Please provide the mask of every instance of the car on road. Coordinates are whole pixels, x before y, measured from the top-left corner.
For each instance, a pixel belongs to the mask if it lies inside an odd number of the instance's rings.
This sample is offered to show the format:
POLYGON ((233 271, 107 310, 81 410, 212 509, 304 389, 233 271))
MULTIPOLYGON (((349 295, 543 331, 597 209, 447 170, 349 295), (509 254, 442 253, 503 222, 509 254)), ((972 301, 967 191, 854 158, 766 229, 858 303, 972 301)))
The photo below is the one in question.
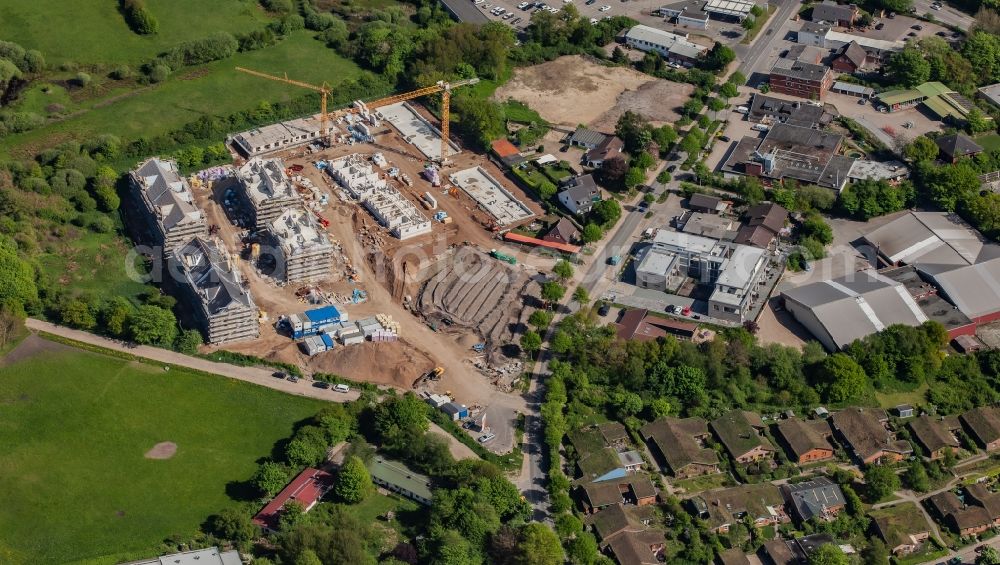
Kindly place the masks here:
POLYGON ((340 383, 333 386, 333 390, 336 392, 342 393, 346 393, 350 391, 350 387, 348 385, 340 383))
POLYGON ((293 383, 294 383, 298 382, 299 378, 293 375, 289 375, 287 378, 287 380, 293 383))
POLYGON ((610 10, 612 6, 608 5, 602 5, 599 9, 600 12, 606 12, 610 10))
POLYGON ((598 310, 598 314, 603 317, 609 314, 611 306, 610 302, 602 302, 598 310))
POLYGON ((885 24, 884 23, 880 23, 875 26, 875 30, 880 30, 884 28, 885 24))
POLYGON ((496 437, 496 435, 492 433, 488 433, 481 435, 477 440, 479 443, 484 444, 492 440, 496 437))
POLYGON ((313 387, 323 389, 329 389, 331 385, 327 382, 323 381, 314 381, 312 385, 313 387))
POLYGON ((283 371, 277 371, 273 373, 272 372, 272 377, 284 380, 288 375, 283 371))
POLYGON ((649 203, 643 200, 639 203, 637 208, 639 212, 643 212, 647 211, 649 207, 649 203))
POLYGON ((528 2, 521 2, 518 6, 519 9, 523 10, 527 8, 529 4, 528 2))
POLYGON ((942 9, 942 6, 937 4, 933 4, 929 7, 933 10, 938 11, 942 9))
POLYGON ((672 173, 677 169, 677 165, 675 164, 671 164, 673 165, 669 165, 666 169, 667 172, 672 173))
POLYGON ((723 142, 729 142, 732 140, 728 136, 722 135, 720 137, 719 135, 719 140, 723 142))

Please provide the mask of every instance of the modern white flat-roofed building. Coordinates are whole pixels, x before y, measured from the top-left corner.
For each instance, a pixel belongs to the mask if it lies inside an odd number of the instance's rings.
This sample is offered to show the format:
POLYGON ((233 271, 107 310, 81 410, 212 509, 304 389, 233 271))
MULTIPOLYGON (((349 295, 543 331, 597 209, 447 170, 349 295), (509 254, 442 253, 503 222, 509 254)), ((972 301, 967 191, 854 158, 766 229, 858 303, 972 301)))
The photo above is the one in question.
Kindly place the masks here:
MULTIPOLYGON (((249 157, 253 157, 303 144, 315 140, 319 140, 321 136, 321 125, 319 120, 315 117, 296 119, 260 127, 233 135, 230 140, 239 150, 249 157)), ((327 123, 328 129, 335 129, 332 123, 327 123)))
POLYGON ((310 212, 300 207, 293 207, 286 210, 268 225, 268 231, 274 241, 275 258, 277 270, 275 274, 287 282, 300 281, 313 281, 327 277, 331 272, 334 254, 334 248, 325 232, 310 212))
POLYGON ((741 21, 747 18, 755 4, 753 0, 710 0, 704 5, 704 10, 710 14, 722 17, 734 18, 741 21))
POLYGON ((242 565, 242 561, 237 550, 222 551, 215 547, 203 549, 164 555, 154 558, 130 562, 121 565, 242 565))
POLYGON ((767 252, 762 248, 740 245, 736 245, 715 282, 715 288, 708 301, 709 316, 741 323, 748 319, 749 312, 759 295, 756 289, 767 262, 767 252))
POLYGON ((283 162, 279 159, 266 159, 254 156, 236 171, 244 195, 250 205, 254 218, 255 228, 264 229, 287 208, 300 204, 302 199, 286 174, 283 162))
POLYGON ((677 34, 642 25, 636 25, 625 34, 625 43, 630 47, 644 51, 652 51, 658 53, 669 61, 685 63, 694 63, 708 48, 689 41, 686 35, 677 34))

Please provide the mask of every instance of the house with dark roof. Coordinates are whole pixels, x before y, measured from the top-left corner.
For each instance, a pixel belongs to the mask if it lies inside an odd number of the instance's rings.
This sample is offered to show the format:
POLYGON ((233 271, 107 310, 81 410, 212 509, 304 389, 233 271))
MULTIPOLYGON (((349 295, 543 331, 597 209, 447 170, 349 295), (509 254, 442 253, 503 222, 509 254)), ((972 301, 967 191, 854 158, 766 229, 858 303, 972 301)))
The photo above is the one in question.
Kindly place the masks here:
POLYGON ((563 182, 561 192, 558 193, 558 199, 568 210, 574 214, 581 215, 590 212, 596 202, 600 201, 601 197, 600 189, 595 180, 591 174, 581 175, 582 176, 573 177, 563 182))
POLYGON ((698 328, 698 324, 649 315, 648 311, 644 309, 628 309, 616 323, 618 339, 625 340, 653 341, 660 338, 671 336, 678 339, 690 340, 695 336, 698 328))
POLYGON ((656 489, 647 475, 640 473, 633 473, 620 478, 601 481, 590 481, 585 478, 577 480, 574 484, 581 496, 584 508, 587 513, 593 513, 616 504, 626 504, 638 506, 643 506, 655 504, 657 495, 656 489))
POLYGON ((908 442, 896 439, 894 435, 887 427, 888 418, 883 410, 877 409, 851 407, 834 413, 829 419, 837 437, 852 453, 857 460, 865 464, 888 462, 898 462, 911 454, 912 450, 908 442))
POLYGON ((298 475, 254 516, 252 522, 266 531, 277 531, 281 514, 288 503, 293 502, 300 504, 306 513, 313 508, 333 485, 333 476, 328 472, 310 467, 305 469, 298 475))
POLYGON ((719 565, 752 565, 747 555, 739 548, 732 548, 723 551, 718 554, 715 561, 719 565))
POLYGON ((130 186, 149 220, 145 225, 153 228, 150 234, 152 244, 162 246, 164 251, 168 253, 185 244, 195 237, 208 237, 208 224, 205 215, 195 203, 191 189, 185 178, 181 176, 176 161, 153 157, 139 164, 129 175, 130 186))
MULTIPOLYGON (((907 424, 915 441, 927 452, 929 459, 934 460, 943 457, 947 451, 957 452, 961 446, 954 433, 955 428, 946 424, 943 420, 926 415, 922 415, 911 420, 907 424)), ((951 426, 958 425, 955 421, 951 426)))
POLYGON ((656 518, 656 513, 652 506, 637 507, 616 504, 607 507, 599 512, 584 517, 584 524, 591 529, 599 541, 599 547, 606 554, 616 559, 618 563, 633 565, 658 565, 658 558, 664 547, 664 531, 653 525, 656 518))
POLYGON ((1000 408, 991 406, 975 408, 959 416, 960 421, 979 445, 987 451, 995 451, 1000 448, 1000 408))
POLYGON ((831 433, 829 423, 825 420, 802 420, 794 417, 781 420, 777 426, 777 437, 786 447, 791 459, 799 464, 803 464, 832 459, 834 455, 834 450, 829 440, 831 433))
POLYGON ((874 534, 881 538, 893 555, 907 555, 918 551, 930 536, 930 527, 923 514, 912 501, 890 507, 869 511, 869 517, 873 519, 871 527, 874 534))
POLYGON ((963 133, 956 133, 939 137, 935 141, 939 149, 940 160, 951 163, 955 163, 962 158, 970 158, 983 152, 984 149, 963 133))
POLYGON ((604 545, 605 552, 609 554, 621 565, 660 565, 663 551, 665 547, 665 537, 663 531, 653 530, 647 530, 640 532, 626 532, 614 537, 604 545))
POLYGON ((576 453, 576 460, 577 468, 582 479, 587 482, 596 482, 612 481, 623 478, 628 474, 617 455, 617 450, 609 445, 605 440, 600 429, 596 426, 589 426, 582 429, 574 430, 567 435, 576 453))
POLYGON ((172 275, 170 279, 182 289, 190 306, 184 310, 193 316, 209 344, 220 344, 257 338, 259 334, 258 310, 249 291, 241 285, 239 271, 235 269, 227 253, 211 240, 196 237, 174 251, 173 256, 168 258, 169 269, 172 275))
POLYGON ((571 244, 579 238, 580 232, 570 220, 562 216, 549 230, 541 239, 550 242, 566 244, 571 244))
POLYGON ((578 127, 566 140, 569 145, 582 147, 588 149, 593 149, 605 141, 610 135, 582 127, 578 127))
POLYGON ((430 478, 414 471, 401 462, 390 460, 376 454, 367 465, 368 470, 374 484, 425 505, 431 505, 433 498, 430 478))
POLYGON ((867 52, 855 41, 851 41, 837 52, 831 61, 831 68, 836 71, 842 73, 853 74, 867 67, 868 59, 867 52))
POLYGON ((961 499, 951 490, 936 494, 929 499, 929 506, 942 520, 947 526, 963 537, 979 534, 991 528, 1000 526, 1000 494, 990 491, 981 482, 964 487, 964 495, 961 499))
POLYGON ((712 430, 726 449, 735 462, 742 464, 758 461, 772 457, 775 451, 773 446, 767 437, 763 435, 764 426, 759 415, 743 410, 733 410, 714 420, 710 424, 712 430))
POLYGON ((832 87, 834 75, 830 68, 824 65, 811 63, 799 60, 783 59, 778 58, 771 70, 769 76, 770 89, 774 92, 809 99, 822 100, 826 92, 832 87))
POLYGON ((807 565, 809 556, 819 548, 824 545, 836 543, 832 535, 825 533, 817 533, 788 540, 780 538, 764 542, 757 554, 763 564, 770 565, 807 565))
POLYGON ((815 518, 823 520, 833 520, 845 506, 846 502, 842 491, 838 485, 826 477, 820 477, 815 479, 799 483, 782 485, 781 489, 785 498, 797 519, 802 522, 815 518))
POLYGON ((583 157, 583 162, 586 166, 595 168, 603 166, 604 161, 621 155, 624 148, 624 142, 616 136, 608 136, 596 146, 588 150, 583 157))
POLYGON ((695 211, 710 214, 718 214, 726 212, 729 208, 731 203, 714 196, 698 193, 693 193, 688 201, 688 207, 695 211))
POLYGON ((840 154, 844 138, 841 134, 783 123, 772 125, 763 139, 756 136, 744 136, 732 151, 720 169, 728 179, 741 175, 759 177, 764 184, 770 185, 786 179, 793 179, 801 183, 812 184, 833 190, 839 193, 848 182, 856 158, 840 154))
POLYGON ((710 436, 707 422, 699 418, 684 418, 662 417, 640 428, 640 434, 651 447, 654 454, 664 462, 672 475, 677 478, 684 478, 715 473, 719 473, 719 461, 717 453, 705 444, 710 436))
POLYGON ((758 93, 754 93, 749 106, 748 120, 755 123, 773 124, 778 123, 786 123, 790 125, 815 129, 828 124, 832 121, 833 115, 827 112, 824 107, 799 101, 791 101, 758 93))
POLYGON ((860 10, 858 6, 854 4, 840 4, 832 0, 824 0, 823 2, 813 6, 811 20, 814 22, 825 22, 844 27, 852 27, 860 15, 860 10))
POLYGON ((746 518, 757 528, 787 523, 790 519, 784 507, 784 501, 778 487, 770 483, 765 483, 740 485, 735 487, 704 492, 690 499, 689 503, 696 516, 706 521, 710 531, 717 533, 727 533, 732 525, 746 518))

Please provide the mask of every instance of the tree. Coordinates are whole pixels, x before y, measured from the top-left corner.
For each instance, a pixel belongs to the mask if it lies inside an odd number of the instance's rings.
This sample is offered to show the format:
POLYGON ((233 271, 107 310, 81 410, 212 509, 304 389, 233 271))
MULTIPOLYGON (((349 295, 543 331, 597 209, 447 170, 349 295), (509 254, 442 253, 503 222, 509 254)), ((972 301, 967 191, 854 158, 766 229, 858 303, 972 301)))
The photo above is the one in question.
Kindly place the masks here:
POLYGON ((753 29, 755 25, 755 18, 751 17, 748 17, 743 20, 741 24, 744 29, 748 31, 753 29))
POLYGON ((404 437, 408 434, 424 434, 429 428, 426 406, 413 393, 408 393, 401 396, 392 397, 379 404, 374 411, 375 429, 382 438, 390 442, 398 438, 404 437))
POLYGON ((739 95, 738 90, 736 85, 730 82, 727 82, 720 86, 719 91, 720 96, 727 98, 733 98, 739 95))
POLYGON ((97 325, 97 319, 90 305, 85 301, 79 298, 74 298, 64 301, 59 307, 59 315, 62 322, 74 328, 85 330, 91 330, 97 325))
POLYGON ((932 161, 937 158, 939 149, 936 143, 925 136, 921 135, 913 139, 904 149, 904 155, 913 162, 932 161))
POLYGON ((919 50, 913 47, 909 47, 895 53, 891 56, 887 65, 888 71, 898 83, 908 87, 912 87, 928 81, 930 77, 930 65, 919 50))
POLYGON ((574 291, 572 297, 573 300, 581 305, 587 304, 590 300, 589 293, 586 288, 582 286, 578 286, 574 291))
POLYGON ((533 522, 524 526, 521 531, 519 547, 515 562, 519 565, 560 565, 564 562, 565 556, 558 538, 552 530, 540 523, 533 522))
POLYGON ((799 231, 801 237, 812 237, 824 245, 829 245, 833 240, 833 235, 832 228, 823 220, 822 216, 815 214, 811 214, 802 224, 799 231))
POLYGON ((825 385, 825 394, 827 401, 837 403, 846 403, 861 400, 868 394, 868 379, 863 369, 854 359, 843 353, 836 353, 824 359, 817 373, 820 381, 825 385))
POLYGON ((864 472, 864 479, 866 487, 866 492, 870 500, 873 502, 883 499, 900 489, 900 480, 891 466, 878 465, 876 464, 867 466, 864 472))
POLYGON ((539 330, 547 328, 552 321, 553 315, 551 311, 539 309, 533 312, 529 317, 528 322, 539 330))
POLYGON ((735 53, 733 49, 719 42, 716 42, 705 58, 705 67, 711 70, 722 70, 735 59, 735 53))
POLYGON ((910 489, 919 492, 927 492, 930 488, 930 483, 928 475, 922 461, 915 459, 909 463, 904 477, 907 485, 910 489))
POLYGON ((565 513, 558 516, 555 521, 555 530, 561 539, 569 539, 583 531, 583 523, 575 516, 573 514, 565 513))
POLYGON ((584 228, 581 234, 581 239, 586 243, 592 243, 600 240, 604 234, 603 229, 598 225, 592 222, 590 222, 584 226, 584 228))
POLYGON ((970 134, 975 134, 987 131, 994 127, 991 121, 984 115, 982 111, 977 108, 973 108, 966 117, 966 125, 970 134))
POLYGON ((603 161, 599 170, 599 175, 607 185, 618 185, 624 178, 629 168, 624 158, 620 156, 616 156, 603 161))
POLYGON ((271 498, 283 489, 288 484, 290 477, 289 469, 285 466, 279 463, 272 461, 266 461, 258 467, 258 468, 251 480, 251 484, 258 490, 263 497, 271 498))
POLYGON ((616 124, 615 134, 624 141, 625 149, 630 153, 637 153, 645 149, 652 139, 652 134, 649 126, 646 120, 640 114, 627 110, 618 120, 616 124))
POLYGON ((620 65, 626 64, 629 62, 628 55, 622 50, 620 46, 616 46, 612 53, 612 61, 620 65))
POLYGON ((22 77, 21 70, 12 62, 4 58, 0 58, 0 85, 5 84, 13 79, 22 77))
POLYGON ((990 546, 987 546, 980 551, 977 556, 975 561, 975 565, 1000 565, 1000 551, 990 546))
POLYGON ((641 184, 645 179, 645 173, 641 168, 635 167, 630 167, 627 172, 624 179, 624 183, 625 187, 631 189, 641 184))
POLYGON ((584 532, 579 534, 567 543, 567 552, 571 562, 575 565, 594 565, 603 557, 600 552, 595 536, 589 532, 584 532))
POLYGON ((364 500, 373 490, 372 479, 363 461, 356 456, 350 456, 339 470, 334 488, 335 495, 340 499, 350 504, 355 504, 364 500))
POLYGON ((871 540, 868 546, 863 552, 864 561, 865 565, 883 565, 889 562, 890 554, 883 541, 876 537, 871 540))
POLYGON ((612 226, 620 219, 622 211, 621 206, 616 199, 610 198, 601 201, 594 204, 591 213, 595 221, 599 224, 605 226, 612 226))
POLYGON ((13 240, 4 235, 0 234, 0 304, 9 305, 18 305, 19 309, 29 303, 38 301, 38 294, 35 282, 34 272, 30 265, 18 256, 17 245, 13 240))
POLYGON ((527 331, 522 336, 520 340, 520 347, 527 353, 532 354, 536 352, 540 349, 542 342, 541 336, 536 331, 527 331))
POLYGON ((978 193, 980 185, 977 172, 968 162, 963 160, 953 166, 947 167, 936 167, 926 162, 924 166, 917 168, 919 184, 927 196, 938 206, 948 211, 957 211, 959 203, 969 201, 971 197, 978 193))
POLYGON ((661 151, 665 151, 669 146, 676 142, 678 135, 675 129, 668 124, 666 124, 658 128, 655 128, 652 132, 653 141, 657 143, 661 149, 661 151))
POLYGON ((546 302, 555 303, 560 301, 565 294, 566 288, 557 282, 553 281, 548 281, 542 284, 541 292, 541 296, 546 302))
POLYGON ((842 552, 836 544, 828 543, 819 546, 808 556, 808 565, 849 565, 850 561, 846 555, 842 552))
POLYGON ((158 30, 158 21, 149 10, 145 4, 144 0, 122 0, 122 12, 129 26, 135 34, 146 35, 156 34, 158 30))
POLYGON ((708 108, 713 112, 718 112, 722 110, 726 107, 726 102, 719 98, 711 98, 708 103, 708 108))
POLYGON ((645 151, 641 151, 630 163, 631 166, 637 167, 645 171, 652 167, 655 163, 654 157, 645 151))
POLYGON ((981 31, 974 31, 966 40, 962 47, 962 55, 970 62, 972 67, 978 74, 980 84, 997 82, 1000 78, 1000 41, 996 35, 981 31))
POLYGON ((553 273, 561 280, 566 280, 572 278, 574 271, 572 264, 563 259, 558 261, 553 267, 553 273))
POLYGON ((324 431, 316 426, 304 426, 298 430, 293 438, 286 446, 285 455, 289 462, 296 467, 316 466, 325 459, 329 445, 324 431))
POLYGON ((222 538, 242 544, 251 541, 259 535, 259 528, 252 522, 250 517, 243 509, 232 507, 224 510, 213 516, 210 521, 212 532, 222 538))
POLYGON ((173 344, 178 331, 176 319, 171 311, 158 306, 148 305, 142 305, 135 310, 128 320, 127 325, 127 333, 133 341, 140 344, 153 345, 168 347, 173 344))
POLYGON ((293 565, 324 565, 314 550, 310 549, 306 549, 294 560, 293 565))
POLYGON ((612 402, 620 418, 624 419, 638 414, 643 409, 643 401, 641 396, 633 392, 623 391, 616 391, 611 396, 612 402))

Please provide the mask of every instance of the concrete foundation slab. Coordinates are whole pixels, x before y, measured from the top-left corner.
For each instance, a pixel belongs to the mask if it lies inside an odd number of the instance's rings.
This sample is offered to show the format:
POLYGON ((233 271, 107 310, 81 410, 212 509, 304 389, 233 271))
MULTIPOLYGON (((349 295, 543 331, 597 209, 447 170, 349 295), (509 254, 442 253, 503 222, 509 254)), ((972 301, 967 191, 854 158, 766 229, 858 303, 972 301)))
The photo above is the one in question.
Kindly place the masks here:
POLYGON ((528 206, 521 202, 496 179, 481 167, 473 167, 450 175, 451 182, 460 187, 484 209, 492 215, 501 226, 506 225, 527 219, 535 215, 528 206))
MULTIPOLYGON (((406 102, 403 102, 379 108, 376 112, 393 125, 401 133, 402 137, 422 152, 428 159, 437 160, 441 157, 441 131, 421 116, 406 102)), ((450 156, 460 153, 460 148, 449 140, 450 156)))

